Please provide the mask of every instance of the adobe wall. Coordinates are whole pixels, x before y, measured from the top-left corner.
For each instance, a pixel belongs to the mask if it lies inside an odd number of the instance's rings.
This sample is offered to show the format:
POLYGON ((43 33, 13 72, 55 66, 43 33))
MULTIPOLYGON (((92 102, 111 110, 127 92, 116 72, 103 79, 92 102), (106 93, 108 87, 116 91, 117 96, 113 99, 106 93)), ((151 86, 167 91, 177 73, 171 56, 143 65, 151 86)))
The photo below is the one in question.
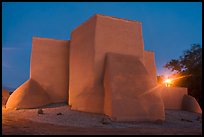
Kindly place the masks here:
POLYGON ((192 96, 188 95, 184 95, 182 102, 182 109, 187 111, 199 113, 202 113, 202 110, 199 104, 196 99, 192 96))
POLYGON ((8 99, 10 96, 10 94, 8 90, 4 89, 2 89, 2 105, 6 105, 6 103, 8 99))
POLYGON ((164 119, 164 108, 169 109, 182 109, 182 100, 184 109, 203 113, 195 99, 187 95, 187 89, 175 87, 161 87, 157 89, 156 82, 156 67, 155 63, 154 52, 148 51, 144 51, 144 44, 142 36, 142 26, 140 22, 134 21, 130 21, 113 17, 96 14, 71 32, 71 40, 61 40, 33 37, 31 58, 30 65, 30 78, 12 93, 7 102, 6 106, 9 108, 34 108, 53 103, 68 102, 72 109, 82 111, 98 113, 104 113, 119 120, 147 120, 164 119), (105 63, 107 53, 112 53, 116 56, 120 54, 115 61, 109 61, 109 63, 105 63), (130 58, 126 60, 127 56, 131 56, 130 58), (156 90, 160 92, 151 92, 156 90), (139 108, 131 108, 135 106, 139 108), (161 104, 161 97, 163 101, 161 104))
POLYGON ((177 87, 165 87, 163 86, 159 88, 160 93, 163 100, 165 109, 173 109, 182 110, 182 103, 184 95, 185 95, 189 94, 187 92, 187 88, 177 87))
POLYGON ((96 17, 96 23, 95 44, 95 67, 96 71, 95 75, 95 79, 101 81, 104 73, 105 56, 107 52, 121 53, 124 54, 137 56, 143 63, 144 55, 144 45, 142 35, 142 26, 141 22, 133 21, 128 21, 124 19, 121 19, 113 17, 97 14, 96 17))
POLYGON ((82 24, 71 32, 70 58, 69 79, 69 104, 71 107, 71 109, 83 111, 94 112, 102 113, 103 111, 103 90, 101 86, 96 84, 96 82, 94 78, 95 74, 95 64, 94 60, 95 56, 95 34, 96 20, 96 15, 89 19, 89 20, 82 24))
POLYGON ((143 54, 144 48, 142 36, 142 32, 141 23, 133 21, 128 21, 121 19, 113 18, 97 14, 91 18, 77 28, 72 31, 71 35, 70 58, 70 71, 69 94, 69 103, 72 109, 91 112, 103 113, 104 95, 103 80, 105 64, 105 56, 107 52, 112 52, 125 54, 129 55, 133 55, 138 56, 139 60, 143 62, 143 54))
POLYGON ((108 53, 106 59, 105 76, 104 80, 105 96, 104 101, 105 99, 104 106, 104 113, 109 116, 114 120, 119 121, 147 121, 164 120, 165 118, 164 107, 162 99, 158 92, 154 91, 154 85, 153 81, 149 78, 150 76, 142 62, 135 56, 130 55, 126 55, 115 53, 108 53))
POLYGON ((67 102, 68 91, 69 69, 69 41, 67 40, 61 40, 51 39, 45 38, 33 37, 32 42, 32 49, 30 65, 30 78, 38 82, 42 88, 46 91, 52 103, 65 102, 67 102))
POLYGON ((154 82, 154 83, 156 87, 157 81, 156 68, 155 59, 154 52, 152 51, 145 50, 144 53, 144 63, 145 67, 147 70, 150 76, 150 77, 154 82))

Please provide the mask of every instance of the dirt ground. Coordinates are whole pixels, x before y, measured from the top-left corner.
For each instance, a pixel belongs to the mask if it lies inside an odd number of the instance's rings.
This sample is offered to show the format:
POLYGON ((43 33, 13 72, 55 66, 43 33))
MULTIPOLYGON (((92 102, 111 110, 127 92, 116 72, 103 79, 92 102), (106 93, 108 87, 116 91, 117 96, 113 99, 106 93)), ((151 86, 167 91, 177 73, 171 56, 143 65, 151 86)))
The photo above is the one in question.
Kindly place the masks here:
MULTIPOLYGON (((189 116, 193 114, 188 112, 188 116, 180 120, 180 124, 168 126, 173 123, 168 122, 173 120, 175 118, 169 118, 174 116, 175 112, 171 111, 167 112, 167 122, 165 123, 161 124, 161 123, 155 125, 148 124, 144 126, 143 124, 137 124, 132 123, 132 126, 126 126, 129 124, 123 124, 123 128, 118 128, 116 125, 119 123, 108 123, 113 125, 111 128, 106 125, 102 127, 90 126, 85 127, 81 126, 76 127, 76 126, 61 125, 57 124, 58 121, 56 120, 50 123, 46 122, 39 122, 34 116, 37 115, 36 110, 22 111, 13 111, 15 112, 5 111, 2 107, 2 131, 3 135, 96 135, 132 135, 130 134, 139 135, 202 135, 202 119, 193 121, 194 117, 190 121, 189 116), (33 115, 33 116, 33 119, 22 118, 26 115, 33 115)), ((52 112, 53 108, 48 108, 43 110, 50 114, 50 117, 45 114, 41 118, 45 116, 49 119, 53 119, 54 115, 52 112)), ((63 107, 58 107, 58 111, 64 109, 64 105, 63 107)), ((66 113, 72 113, 71 111, 66 113)), ((90 115, 89 113, 85 115, 90 115)), ((64 111, 60 111, 64 113, 64 111)), ((39 115, 38 118, 39 120, 39 115)), ((91 116, 94 117, 96 116, 91 116)))

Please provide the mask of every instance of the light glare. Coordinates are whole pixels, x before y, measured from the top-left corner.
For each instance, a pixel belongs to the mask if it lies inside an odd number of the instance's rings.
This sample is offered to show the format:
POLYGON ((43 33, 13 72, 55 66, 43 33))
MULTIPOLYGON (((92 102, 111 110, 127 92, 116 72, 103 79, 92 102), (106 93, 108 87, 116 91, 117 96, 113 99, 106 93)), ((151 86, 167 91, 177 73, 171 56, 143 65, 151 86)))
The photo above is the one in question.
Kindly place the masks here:
POLYGON ((166 86, 166 87, 170 87, 172 84, 172 79, 167 78, 167 79, 164 80, 164 82, 166 86))

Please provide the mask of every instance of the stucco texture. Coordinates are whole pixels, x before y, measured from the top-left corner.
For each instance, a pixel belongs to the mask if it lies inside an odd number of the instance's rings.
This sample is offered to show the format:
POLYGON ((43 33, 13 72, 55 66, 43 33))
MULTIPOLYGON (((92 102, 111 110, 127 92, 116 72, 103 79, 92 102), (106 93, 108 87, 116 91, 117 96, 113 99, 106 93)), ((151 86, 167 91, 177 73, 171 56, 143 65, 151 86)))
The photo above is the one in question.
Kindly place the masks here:
POLYGON ((52 103, 67 102, 68 90, 68 83, 69 77, 68 73, 69 63, 69 41, 67 40, 61 40, 49 39, 45 38, 33 37, 32 42, 31 64, 30 67, 30 78, 31 78, 39 83, 46 92, 51 100, 52 103))
POLYGON ((30 79, 29 79, 14 91, 10 96, 7 102, 6 107, 6 108, 11 109, 20 109, 33 108, 37 108, 51 103, 51 101, 48 96, 46 92, 41 86, 39 83, 34 80, 30 79))
POLYGON ((4 89, 2 89, 2 105, 6 105, 6 103, 10 95, 8 90, 4 89))
POLYGON ((149 78, 153 80, 151 81, 153 81, 155 86, 157 85, 157 79, 156 70, 156 66, 154 52, 152 51, 145 50, 144 53, 144 63, 145 67, 147 70, 150 76, 149 78))
POLYGON ((34 108, 53 103, 67 102, 73 110, 105 114, 110 116, 113 120, 122 121, 130 120, 143 121, 165 120, 164 109, 187 109, 185 110, 200 112, 196 100, 187 95, 187 88, 167 87, 157 85, 156 70, 154 52, 144 50, 144 44, 142 34, 142 26, 141 22, 128 20, 97 14, 76 28, 71 33, 71 40, 61 40, 33 37, 32 42, 32 49, 30 63, 30 79, 28 80, 18 88, 14 92, 9 98, 6 107, 19 109, 24 108, 34 108))
POLYGON ((183 96, 188 94, 187 92, 187 88, 177 87, 169 87, 161 86, 159 89, 159 91, 163 100, 165 109, 173 109, 182 110, 182 106, 183 96))
POLYGON ((156 90, 154 90, 155 85, 153 80, 152 80, 143 63, 135 56, 129 55, 125 55, 114 53, 108 53, 106 59, 105 77, 104 80, 105 96, 104 113, 110 116, 113 120, 120 121, 149 121, 164 120, 165 118, 164 108, 162 100, 160 96, 156 90))
POLYGON ((20 109, 27 108, 36 108, 50 103, 54 103, 67 102, 68 95, 69 65, 69 40, 61 40, 51 39, 45 38, 33 37, 32 42, 32 49, 30 63, 30 79, 24 83, 12 93, 5 107, 12 108, 16 108, 20 109))
POLYGON ((189 95, 185 95, 183 96, 182 105, 182 109, 188 111, 199 113, 202 113, 202 110, 199 104, 195 98, 189 95))
POLYGON ((112 52, 125 54, 129 55, 133 55, 137 56, 142 63, 144 59, 144 48, 142 36, 142 28, 140 22, 132 21, 128 21, 121 19, 96 14, 88 20, 72 31, 71 35, 70 54, 70 68, 69 75, 70 73, 69 88, 69 102, 71 109, 76 110, 91 112, 99 113, 103 113, 104 95, 103 79, 104 75, 105 61, 105 56, 107 52, 112 52))

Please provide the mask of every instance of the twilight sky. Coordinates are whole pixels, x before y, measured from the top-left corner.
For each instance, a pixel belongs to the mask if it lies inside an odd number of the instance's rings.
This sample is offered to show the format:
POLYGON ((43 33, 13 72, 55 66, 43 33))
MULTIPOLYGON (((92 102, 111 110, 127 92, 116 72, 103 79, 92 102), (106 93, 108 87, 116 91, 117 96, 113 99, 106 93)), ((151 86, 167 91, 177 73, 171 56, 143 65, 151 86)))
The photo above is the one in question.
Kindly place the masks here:
POLYGON ((202 44, 202 2, 131 2, 74 2, 29 2, 30 3, 22 2, 15 3, 13 2, 3 2, 2 5, 2 85, 14 88, 16 88, 29 79, 30 67, 30 58, 32 42, 32 38, 33 36, 65 40, 70 39, 70 34, 72 30, 95 14, 102 14, 130 20, 137 20, 142 22, 142 27, 145 50, 151 50, 155 52, 155 58, 157 69, 157 75, 166 74, 170 72, 162 67, 172 59, 177 59, 183 52, 185 50, 190 48, 191 44, 196 43, 202 44))

